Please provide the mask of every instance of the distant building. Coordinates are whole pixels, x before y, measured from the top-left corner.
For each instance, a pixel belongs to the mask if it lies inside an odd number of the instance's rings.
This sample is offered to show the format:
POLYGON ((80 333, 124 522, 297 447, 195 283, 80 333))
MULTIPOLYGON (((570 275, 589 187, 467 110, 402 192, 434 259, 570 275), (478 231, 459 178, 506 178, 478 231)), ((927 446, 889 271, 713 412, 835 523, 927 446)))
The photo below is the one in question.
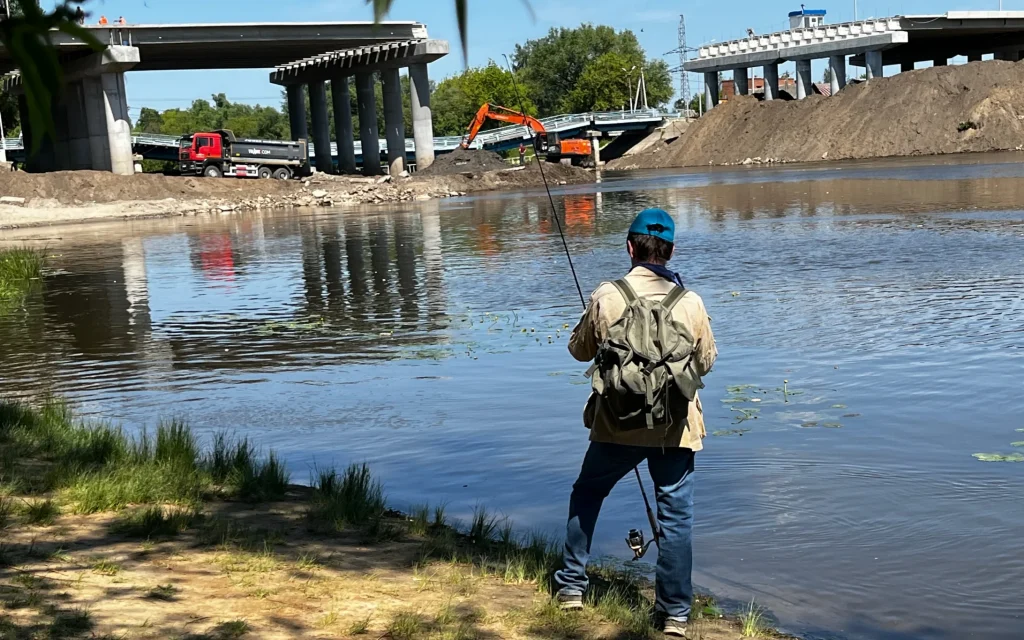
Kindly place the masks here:
POLYGON ((790 25, 790 29, 811 28, 822 26, 825 22, 826 10, 816 9, 807 9, 802 5, 800 11, 794 11, 789 13, 790 25))
MULTIPOLYGON (((726 101, 736 95, 735 81, 731 80, 723 80, 721 83, 720 100, 726 101)), ((792 77, 780 77, 779 82, 779 90, 787 93, 791 96, 796 96, 796 80, 792 77)), ((764 94, 764 79, 761 77, 754 77, 749 79, 748 84, 751 94, 764 94)))

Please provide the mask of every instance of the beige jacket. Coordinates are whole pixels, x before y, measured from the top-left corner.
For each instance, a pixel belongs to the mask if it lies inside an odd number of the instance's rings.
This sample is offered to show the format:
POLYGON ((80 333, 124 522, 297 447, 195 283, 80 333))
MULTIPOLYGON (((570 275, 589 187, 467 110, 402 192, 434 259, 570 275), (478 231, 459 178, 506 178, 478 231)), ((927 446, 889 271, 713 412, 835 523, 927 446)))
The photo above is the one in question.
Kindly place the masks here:
MULTIPOLYGON (((702 438, 706 435, 700 400, 696 396, 688 407, 680 406, 678 412, 673 408, 674 423, 666 435, 662 430, 651 431, 644 429, 626 432, 619 431, 615 423, 615 418, 602 408, 601 398, 592 392, 584 412, 585 425, 592 430, 590 437, 592 441, 651 447, 687 448, 697 452, 702 449, 702 438)), ((595 289, 586 311, 572 333, 569 344, 569 350, 573 357, 582 362, 592 361, 610 326, 620 318, 627 305, 619 291, 609 281, 595 289)), ((694 338, 699 344, 694 360, 697 373, 702 377, 710 371, 717 357, 717 350, 710 324, 710 319, 700 296, 688 290, 673 309, 673 317, 690 329, 694 338)), ((625 278, 640 297, 661 299, 676 286, 646 268, 636 266, 625 278)))

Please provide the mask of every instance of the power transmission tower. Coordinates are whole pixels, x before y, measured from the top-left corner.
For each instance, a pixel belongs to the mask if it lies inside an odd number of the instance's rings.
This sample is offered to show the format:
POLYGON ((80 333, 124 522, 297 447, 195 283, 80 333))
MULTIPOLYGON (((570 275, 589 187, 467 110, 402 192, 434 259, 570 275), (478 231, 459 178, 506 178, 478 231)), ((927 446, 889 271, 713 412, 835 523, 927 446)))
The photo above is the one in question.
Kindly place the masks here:
POLYGON ((691 98, 689 75, 685 70, 684 66, 687 61, 690 50, 687 45, 685 19, 685 15, 680 15, 680 20, 678 30, 678 48, 665 54, 666 55, 678 54, 679 58, 679 66, 669 71, 679 73, 679 87, 681 110, 685 112, 689 109, 691 98))

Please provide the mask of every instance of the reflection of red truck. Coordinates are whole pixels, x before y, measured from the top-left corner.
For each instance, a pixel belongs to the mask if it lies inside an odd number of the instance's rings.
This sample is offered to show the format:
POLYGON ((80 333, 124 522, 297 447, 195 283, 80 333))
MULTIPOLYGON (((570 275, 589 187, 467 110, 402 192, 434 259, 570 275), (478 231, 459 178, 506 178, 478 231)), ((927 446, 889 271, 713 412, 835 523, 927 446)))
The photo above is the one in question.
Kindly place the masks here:
POLYGON ((229 130, 220 130, 212 132, 200 132, 181 138, 179 146, 180 173, 187 175, 200 175, 208 177, 220 177, 224 176, 287 179, 297 176, 305 176, 311 173, 306 140, 282 141, 239 139, 229 130))

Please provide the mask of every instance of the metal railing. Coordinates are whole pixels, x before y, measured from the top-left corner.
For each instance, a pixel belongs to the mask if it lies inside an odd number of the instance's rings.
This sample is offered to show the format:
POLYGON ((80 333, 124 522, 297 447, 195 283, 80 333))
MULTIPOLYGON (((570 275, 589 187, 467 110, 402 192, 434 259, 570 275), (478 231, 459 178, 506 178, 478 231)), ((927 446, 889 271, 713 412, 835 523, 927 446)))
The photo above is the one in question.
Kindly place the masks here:
MULTIPOLYGON (((562 115, 539 119, 548 132, 557 132, 591 126, 598 127, 610 125, 629 123, 657 122, 669 117, 668 113, 655 109, 647 110, 612 112, 597 112, 562 115)), ((523 125, 510 125, 487 131, 480 134, 474 142, 473 148, 479 149, 490 145, 517 139, 528 139, 529 137, 523 125)), ((132 146, 178 148, 180 136, 159 134, 141 133, 132 135, 132 146)), ((448 152, 458 148, 463 140, 461 136, 434 137, 434 151, 448 152)), ((4 150, 23 150, 23 139, 19 138, 5 138, 3 144, 4 150)), ((413 139, 406 138, 405 145, 407 152, 415 152, 415 143, 413 139)), ((379 139, 379 146, 382 152, 387 152, 387 140, 379 139)), ((357 140, 354 145, 357 155, 362 153, 362 143, 357 140)), ((311 158, 315 156, 315 146, 310 142, 309 153, 311 158)), ((337 145, 333 141, 331 145, 333 155, 337 154, 337 145)))

